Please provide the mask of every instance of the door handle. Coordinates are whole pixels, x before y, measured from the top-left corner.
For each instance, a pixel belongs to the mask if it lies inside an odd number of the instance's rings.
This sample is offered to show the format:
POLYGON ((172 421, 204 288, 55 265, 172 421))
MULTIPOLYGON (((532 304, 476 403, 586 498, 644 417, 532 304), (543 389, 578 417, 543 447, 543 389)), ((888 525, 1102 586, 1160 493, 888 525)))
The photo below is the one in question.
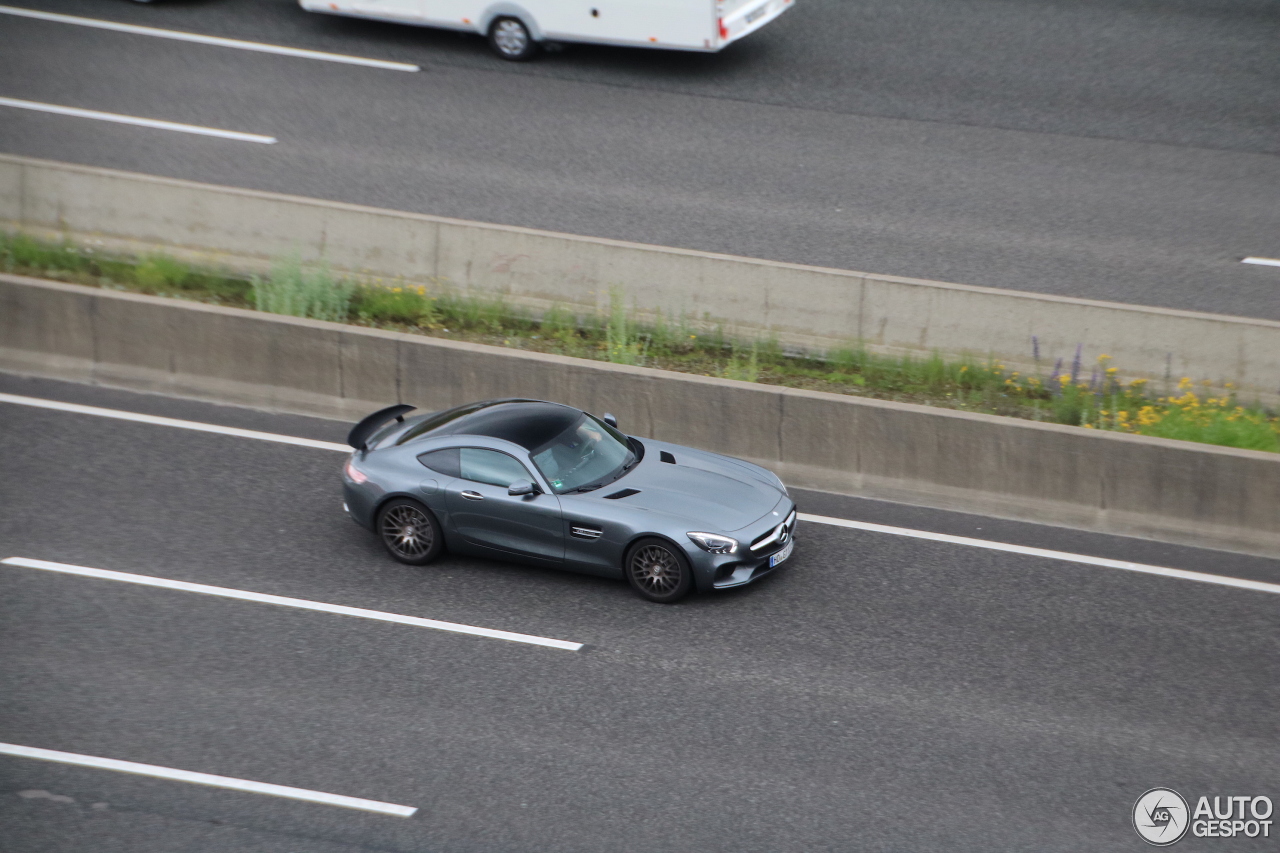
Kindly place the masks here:
POLYGON ((484 499, 483 495, 477 492, 470 490, 465 490, 461 492, 461 496, 466 499, 478 501, 484 499))

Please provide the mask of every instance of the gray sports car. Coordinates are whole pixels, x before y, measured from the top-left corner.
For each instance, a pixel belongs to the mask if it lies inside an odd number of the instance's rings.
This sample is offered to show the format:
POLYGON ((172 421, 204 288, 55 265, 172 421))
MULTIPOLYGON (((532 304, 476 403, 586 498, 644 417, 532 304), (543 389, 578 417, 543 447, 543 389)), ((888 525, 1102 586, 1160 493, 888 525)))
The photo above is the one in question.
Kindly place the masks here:
POLYGON ((397 405, 371 414, 352 429, 347 442, 356 449, 344 467, 345 508, 357 523, 377 534, 394 559, 414 566, 429 563, 444 550, 626 579, 638 594, 651 601, 671 603, 691 592, 742 586, 770 573, 792 554, 796 509, 779 477, 759 466, 717 454, 621 433, 612 415, 598 417, 566 405, 523 398, 477 402, 441 412, 407 417, 413 406, 397 405))

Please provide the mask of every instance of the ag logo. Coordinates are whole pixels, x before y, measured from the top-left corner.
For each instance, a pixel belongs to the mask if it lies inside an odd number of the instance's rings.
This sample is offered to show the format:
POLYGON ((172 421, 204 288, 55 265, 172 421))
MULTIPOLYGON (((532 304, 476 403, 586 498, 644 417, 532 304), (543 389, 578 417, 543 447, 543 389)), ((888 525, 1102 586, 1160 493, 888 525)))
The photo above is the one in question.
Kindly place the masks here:
POLYGON ((1176 792, 1167 788, 1154 788, 1142 794, 1133 807, 1132 820, 1135 830, 1147 842, 1156 846, 1168 846, 1180 840, 1187 831, 1189 823, 1189 814, 1186 801, 1176 792))

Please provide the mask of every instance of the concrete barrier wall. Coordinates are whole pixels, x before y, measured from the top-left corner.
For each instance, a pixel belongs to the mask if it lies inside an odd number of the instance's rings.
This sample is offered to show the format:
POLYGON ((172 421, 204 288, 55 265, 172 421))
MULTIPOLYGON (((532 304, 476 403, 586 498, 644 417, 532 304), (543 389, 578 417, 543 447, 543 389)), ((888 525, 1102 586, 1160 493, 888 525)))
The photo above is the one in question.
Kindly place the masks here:
POLYGON ((746 458, 775 469, 791 485, 1272 555, 1280 553, 1280 454, 1244 451, 718 379, 463 343, 0 275, 0 369, 351 419, 398 401, 432 410, 492 397, 524 396, 563 401, 595 412, 614 411, 627 431, 746 458))
POLYGON ((722 324, 734 336, 774 335, 783 343, 818 350, 860 341, 879 352, 992 356, 1017 369, 1033 371, 1031 336, 1039 337, 1043 371, 1061 356, 1069 362, 1077 344, 1084 344, 1086 364, 1105 351, 1127 378, 1143 377, 1160 382, 1167 376, 1235 382, 1246 399, 1280 403, 1280 322, 1100 302, 788 264, 463 221, 0 155, 0 227, 98 241, 111 248, 140 251, 158 248, 243 270, 263 270, 271 258, 294 252, 306 260, 325 259, 338 270, 504 297, 537 310, 558 303, 579 311, 597 311, 608 303, 610 288, 621 287, 642 313, 686 314, 704 326, 722 324))

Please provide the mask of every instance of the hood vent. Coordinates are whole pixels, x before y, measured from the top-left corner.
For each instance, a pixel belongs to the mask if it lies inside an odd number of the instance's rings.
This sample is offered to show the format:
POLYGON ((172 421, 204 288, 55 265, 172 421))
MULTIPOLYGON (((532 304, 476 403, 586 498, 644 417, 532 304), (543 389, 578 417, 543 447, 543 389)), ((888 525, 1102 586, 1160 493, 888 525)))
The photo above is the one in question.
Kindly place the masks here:
POLYGON ((605 496, 603 498, 613 500, 629 497, 640 492, 640 490, 627 488, 605 496))
POLYGON ((660 461, 665 463, 676 464, 676 459, 669 451, 660 451, 660 461))

